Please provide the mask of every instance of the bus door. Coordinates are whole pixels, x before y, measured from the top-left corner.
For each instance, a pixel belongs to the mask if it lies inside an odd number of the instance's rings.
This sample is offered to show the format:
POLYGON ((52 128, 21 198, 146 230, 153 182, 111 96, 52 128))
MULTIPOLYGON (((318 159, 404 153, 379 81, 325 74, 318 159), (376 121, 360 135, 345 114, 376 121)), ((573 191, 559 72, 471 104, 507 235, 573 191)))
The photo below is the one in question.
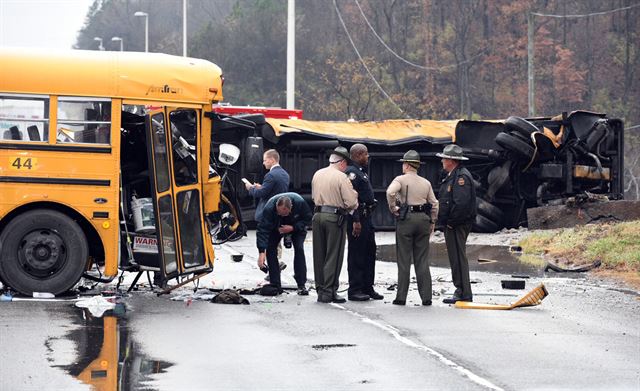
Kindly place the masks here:
POLYGON ((146 131, 149 165, 153 171, 151 178, 155 212, 156 230, 161 273, 164 280, 170 279, 179 275, 204 271, 209 267, 205 257, 201 186, 198 170, 198 149, 199 109, 166 108, 152 111, 146 116, 146 131))

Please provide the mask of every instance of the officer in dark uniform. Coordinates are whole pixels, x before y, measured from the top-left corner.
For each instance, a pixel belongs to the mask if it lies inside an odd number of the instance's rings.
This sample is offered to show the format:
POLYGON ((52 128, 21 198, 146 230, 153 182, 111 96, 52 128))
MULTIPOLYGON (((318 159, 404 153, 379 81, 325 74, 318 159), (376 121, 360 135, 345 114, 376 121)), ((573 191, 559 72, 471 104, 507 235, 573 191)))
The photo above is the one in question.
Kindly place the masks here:
POLYGON ((376 292, 373 287, 374 283, 376 254, 375 229, 372 223, 372 213, 376 205, 373 189, 367 174, 368 150, 364 144, 354 144, 350 149, 351 164, 345 171, 358 195, 358 201, 359 207, 348 218, 347 234, 348 238, 348 270, 349 280, 348 299, 352 301, 365 301, 370 299, 379 300, 384 299, 383 295, 376 292))
POLYGON ((441 185, 439 192, 439 199, 440 207, 438 217, 438 225, 443 228, 447 250, 451 268, 453 283, 456 289, 452 298, 444 298, 443 303, 452 304, 458 301, 472 301, 472 294, 470 282, 468 260, 466 254, 466 242, 476 215, 476 193, 471 173, 461 165, 461 161, 468 160, 463 154, 461 147, 453 144, 446 146, 442 153, 435 154, 442 159, 442 165, 447 174, 441 185))

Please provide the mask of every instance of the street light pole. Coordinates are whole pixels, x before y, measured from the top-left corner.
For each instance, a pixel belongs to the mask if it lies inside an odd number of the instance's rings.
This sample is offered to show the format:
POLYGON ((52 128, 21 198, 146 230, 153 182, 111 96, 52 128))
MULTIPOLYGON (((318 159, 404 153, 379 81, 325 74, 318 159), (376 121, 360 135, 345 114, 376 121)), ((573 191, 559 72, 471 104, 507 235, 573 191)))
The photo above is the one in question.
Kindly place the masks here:
POLYGON ((145 52, 148 52, 148 13, 140 11, 138 11, 134 13, 134 16, 139 17, 144 17, 145 21, 145 52))
POLYGON ((186 57, 187 55, 187 0, 183 0, 183 56, 186 57))
POLYGON ((103 39, 99 37, 94 37, 94 41, 98 41, 99 43, 98 49, 101 51, 104 51, 105 49, 103 45, 103 39))
POLYGON ((534 117, 536 112, 535 107, 535 94, 534 71, 534 15, 530 12, 527 19, 528 23, 527 57, 528 57, 527 65, 528 83, 528 117, 534 117))
POLYGON ((295 0, 288 0, 287 34, 287 45, 286 90, 286 109, 294 109, 295 103, 295 0))
POLYGON ((114 42, 119 42, 120 46, 120 50, 122 53, 123 49, 123 39, 120 37, 112 37, 111 41, 114 42))

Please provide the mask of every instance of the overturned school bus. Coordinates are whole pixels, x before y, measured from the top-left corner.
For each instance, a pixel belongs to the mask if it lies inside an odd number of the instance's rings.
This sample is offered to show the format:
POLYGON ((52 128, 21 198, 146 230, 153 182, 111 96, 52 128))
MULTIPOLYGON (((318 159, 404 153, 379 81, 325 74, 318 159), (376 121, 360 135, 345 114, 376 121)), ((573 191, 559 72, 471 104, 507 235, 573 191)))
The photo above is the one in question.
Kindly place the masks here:
POLYGON ((195 278, 212 270, 214 257, 213 242, 232 235, 239 223, 227 211, 236 209, 221 191, 225 164, 234 164, 240 150, 232 146, 220 147, 211 134, 223 117, 212 112, 212 104, 222 99, 222 75, 219 67, 204 60, 150 53, 84 51, 53 52, 2 48, 0 52, 2 71, 0 75, 0 278, 4 284, 22 293, 47 292, 58 294, 70 289, 83 277, 110 282, 122 270, 156 272, 161 285, 173 277, 191 275, 195 278), (218 160, 213 153, 219 149, 225 150, 218 160), (103 266, 97 275, 91 271, 97 265, 103 266))
MULTIPOLYGON (((494 232, 505 227, 527 226, 527 208, 563 202, 568 197, 587 192, 600 194, 610 199, 621 199, 623 195, 623 124, 621 120, 607 118, 605 114, 577 111, 556 116, 526 119, 514 117, 499 121, 480 121, 458 120, 444 121, 422 120, 390 120, 378 122, 325 122, 289 119, 274 110, 261 113, 273 117, 261 122, 260 115, 252 114, 251 108, 246 108, 244 118, 252 120, 258 124, 255 131, 247 133, 232 127, 221 130, 220 140, 231 140, 240 136, 241 147, 245 152, 239 171, 233 180, 236 184, 241 176, 257 182, 262 180, 261 151, 267 148, 275 148, 281 153, 281 165, 290 172, 290 190, 300 193, 310 202, 311 180, 314 172, 327 164, 328 151, 339 144, 347 147, 357 142, 368 146, 370 158, 369 174, 379 205, 373 216, 376 227, 387 229, 393 228, 395 222, 387 209, 385 191, 392 179, 401 173, 401 163, 396 161, 409 149, 417 150, 426 164, 420 167, 420 174, 431 181, 436 191, 443 175, 440 159, 435 156, 447 144, 454 142, 461 146, 470 160, 465 163, 475 178, 478 197, 478 215, 473 229, 477 232, 494 232)), ((244 219, 249 222, 253 215, 253 201, 240 185, 239 200, 244 219)))

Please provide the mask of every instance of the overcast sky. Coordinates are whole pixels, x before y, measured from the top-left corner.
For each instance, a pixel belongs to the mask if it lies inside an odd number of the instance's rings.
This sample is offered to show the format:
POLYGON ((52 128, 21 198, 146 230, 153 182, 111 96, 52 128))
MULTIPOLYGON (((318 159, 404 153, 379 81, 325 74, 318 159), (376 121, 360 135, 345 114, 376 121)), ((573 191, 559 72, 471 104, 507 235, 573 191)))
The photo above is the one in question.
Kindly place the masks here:
POLYGON ((71 49, 76 40, 76 35, 83 25, 88 9, 94 0, 0 0, 0 46, 43 47, 61 49, 71 49))

